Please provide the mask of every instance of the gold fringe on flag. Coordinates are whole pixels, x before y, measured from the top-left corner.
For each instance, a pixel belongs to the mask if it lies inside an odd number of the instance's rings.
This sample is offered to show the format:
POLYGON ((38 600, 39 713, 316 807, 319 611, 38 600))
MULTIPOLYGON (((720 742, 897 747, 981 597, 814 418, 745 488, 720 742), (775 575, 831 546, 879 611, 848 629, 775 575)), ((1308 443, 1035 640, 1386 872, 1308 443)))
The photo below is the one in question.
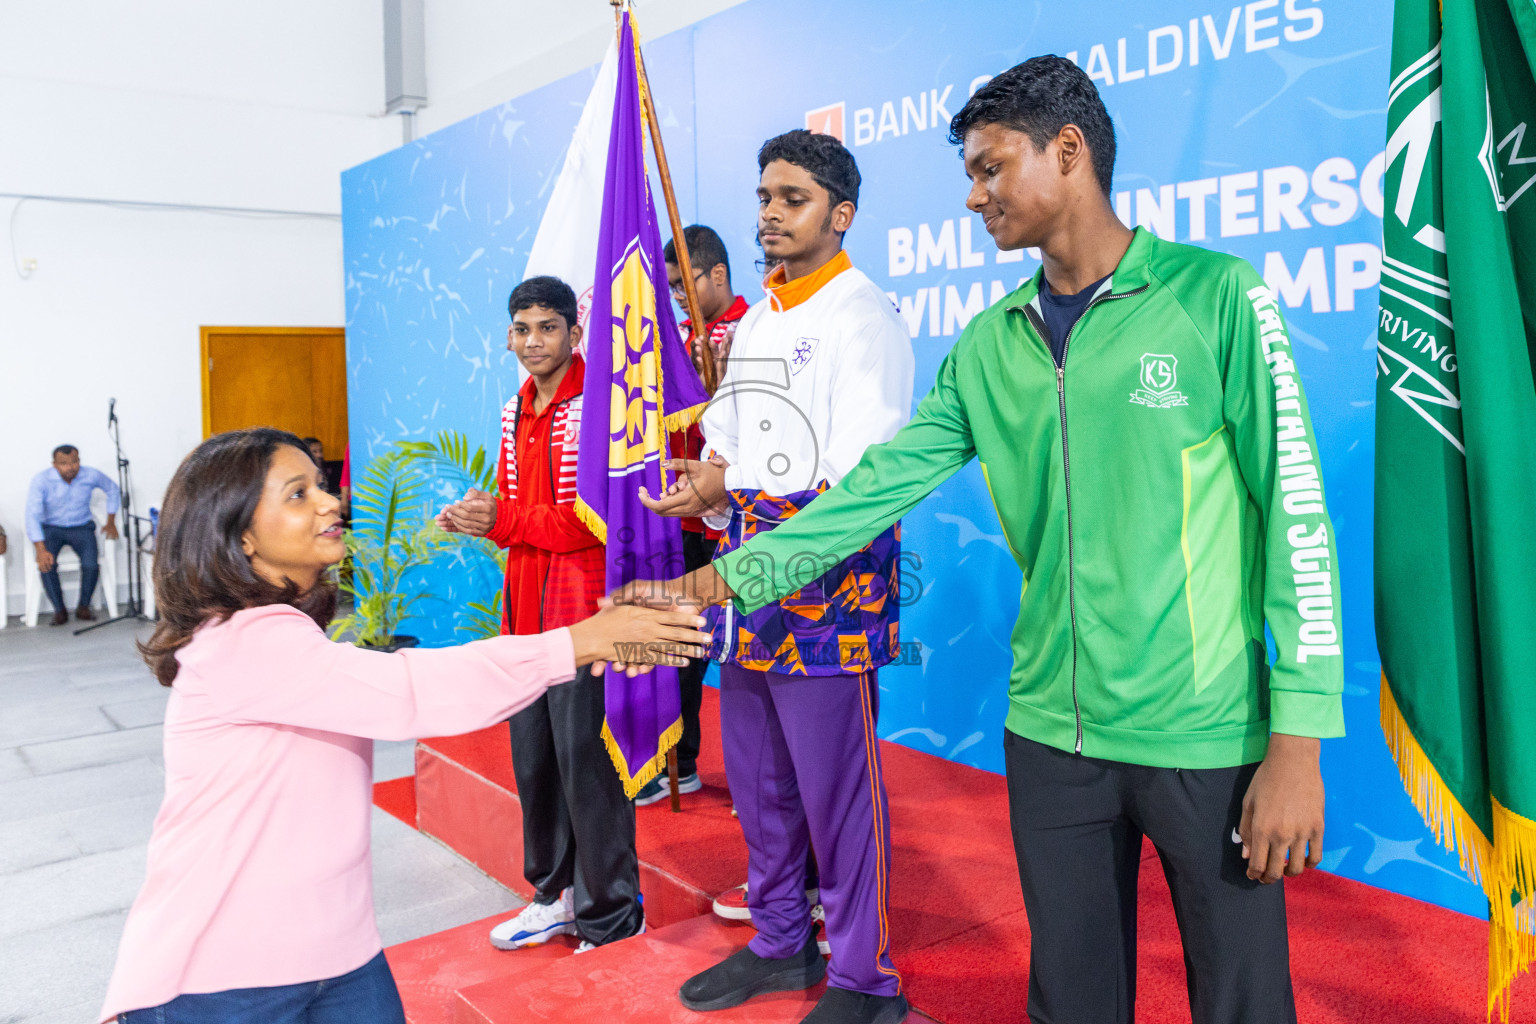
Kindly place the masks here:
POLYGON ((1511 984, 1536 961, 1536 823, 1492 801, 1493 838, 1491 842, 1455 797, 1411 731, 1383 673, 1380 702, 1382 729, 1407 793, 1442 847, 1459 855, 1462 869, 1484 891, 1490 906, 1487 1019, 1491 1020, 1496 1008, 1502 1021, 1509 1021, 1511 984))
POLYGON ((662 420, 662 429, 664 433, 670 434, 687 428, 697 422, 702 416, 707 407, 708 403, 700 403, 686 409, 664 416, 662 420))
POLYGON ((1502 891, 1490 894, 1491 922, 1489 958, 1490 1018, 1496 990, 1501 1018, 1508 1022, 1510 1010, 1510 988, 1517 977, 1536 963, 1536 822, 1502 806, 1496 798, 1492 798, 1493 848, 1502 891))
POLYGON ((607 544, 606 525, 602 517, 578 496, 575 501, 574 506, 578 518, 601 543, 607 544))
POLYGON ((1477 884, 1487 890, 1494 861, 1493 847, 1483 832, 1454 796, 1412 733, 1383 675, 1380 704, 1382 726, 1388 746, 1408 794, 1441 845, 1448 850, 1459 854, 1462 870, 1477 884))
POLYGON ((683 730, 683 721, 681 717, 664 730, 658 740, 658 749, 655 755, 640 765, 632 773, 610 729, 605 716, 601 736, 620 779, 627 799, 633 799, 644 786, 666 769, 667 752, 680 741, 683 730))

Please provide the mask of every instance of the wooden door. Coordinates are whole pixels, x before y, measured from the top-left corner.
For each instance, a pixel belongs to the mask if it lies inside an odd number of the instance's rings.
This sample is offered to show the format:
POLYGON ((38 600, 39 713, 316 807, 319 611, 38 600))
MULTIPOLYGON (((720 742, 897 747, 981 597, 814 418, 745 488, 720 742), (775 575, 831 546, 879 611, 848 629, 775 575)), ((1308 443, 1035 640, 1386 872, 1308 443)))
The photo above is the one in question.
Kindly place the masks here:
POLYGON ((344 328, 202 327, 203 436, 255 426, 273 426, 323 441, 327 460, 341 460, 348 442, 344 328))

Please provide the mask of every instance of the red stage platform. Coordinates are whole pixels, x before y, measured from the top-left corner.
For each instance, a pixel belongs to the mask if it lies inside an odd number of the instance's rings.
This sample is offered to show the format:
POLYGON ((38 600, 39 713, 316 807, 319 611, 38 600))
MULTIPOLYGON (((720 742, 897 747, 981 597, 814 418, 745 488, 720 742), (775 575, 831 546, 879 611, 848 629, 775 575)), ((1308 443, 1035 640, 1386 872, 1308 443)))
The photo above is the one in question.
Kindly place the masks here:
MULTIPOLYGON (((729 805, 718 740, 717 692, 705 689, 702 792, 684 797, 684 813, 672 814, 665 802, 638 810, 638 845, 649 933, 572 959, 570 942, 515 952, 495 952, 485 938, 495 918, 391 948, 388 953, 413 1024, 510 1024, 515 1021, 752 1022, 795 1022, 808 1012, 815 993, 754 1001, 734 1011, 695 1015, 674 999, 678 984, 748 940, 751 928, 707 917, 713 894, 745 880, 746 851, 729 805)), ((890 744, 882 744, 894 843, 890 899, 893 956, 914 1009, 943 1024, 1025 1024, 1029 935, 1010 840, 1003 778, 890 744)), ((1487 925, 1475 919, 1318 871, 1288 885, 1292 959, 1300 1019, 1311 1024, 1440 1024, 1484 1021, 1487 925)), ((460 737, 424 740, 417 747, 415 823, 524 897, 520 817, 504 727, 460 737)), ((1157 1024, 1189 1021, 1182 954, 1168 890, 1151 847, 1143 856, 1137 1018, 1157 1024)), ((1514 1021, 1536 1022, 1536 978, 1528 976, 1516 985, 1514 1021)), ((378 801, 404 817, 411 810, 399 783, 380 789, 378 801)))

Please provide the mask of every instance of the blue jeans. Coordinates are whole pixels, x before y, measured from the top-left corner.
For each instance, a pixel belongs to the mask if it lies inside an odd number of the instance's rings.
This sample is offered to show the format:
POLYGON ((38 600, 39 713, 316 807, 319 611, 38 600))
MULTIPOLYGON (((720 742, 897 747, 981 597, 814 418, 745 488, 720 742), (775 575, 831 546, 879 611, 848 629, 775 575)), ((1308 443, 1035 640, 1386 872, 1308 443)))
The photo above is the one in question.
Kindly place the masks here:
POLYGON ((362 967, 335 978, 292 985, 228 990, 214 993, 184 994, 161 1006, 122 1013, 118 1017, 119 1024, 365 1024, 405 1024, 406 1020, 398 992, 383 951, 362 967))
MULTIPOLYGON (((91 522, 76 526, 65 527, 43 524, 43 538, 45 549, 56 558, 61 549, 66 546, 72 548, 81 561, 81 576, 77 608, 89 608, 97 583, 99 570, 95 523, 91 522)), ((65 602, 56 566, 51 570, 41 573, 44 588, 56 612, 66 611, 65 602)))

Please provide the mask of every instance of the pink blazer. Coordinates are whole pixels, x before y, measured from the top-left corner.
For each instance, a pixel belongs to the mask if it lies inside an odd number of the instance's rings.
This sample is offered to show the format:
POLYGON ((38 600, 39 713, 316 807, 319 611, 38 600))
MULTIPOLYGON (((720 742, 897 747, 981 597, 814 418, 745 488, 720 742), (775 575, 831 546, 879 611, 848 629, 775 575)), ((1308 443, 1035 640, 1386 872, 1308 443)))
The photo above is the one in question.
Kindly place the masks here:
POLYGON ((166 790, 149 845, 146 879, 128 917, 101 1019, 167 1002, 180 994, 293 984, 341 975, 362 966, 382 949, 372 905, 370 838, 373 740, 463 733, 500 722, 576 672, 569 630, 482 640, 454 648, 409 650, 387 655, 329 641, 312 619, 288 605, 250 609, 200 629, 182 652, 164 727, 166 790))

